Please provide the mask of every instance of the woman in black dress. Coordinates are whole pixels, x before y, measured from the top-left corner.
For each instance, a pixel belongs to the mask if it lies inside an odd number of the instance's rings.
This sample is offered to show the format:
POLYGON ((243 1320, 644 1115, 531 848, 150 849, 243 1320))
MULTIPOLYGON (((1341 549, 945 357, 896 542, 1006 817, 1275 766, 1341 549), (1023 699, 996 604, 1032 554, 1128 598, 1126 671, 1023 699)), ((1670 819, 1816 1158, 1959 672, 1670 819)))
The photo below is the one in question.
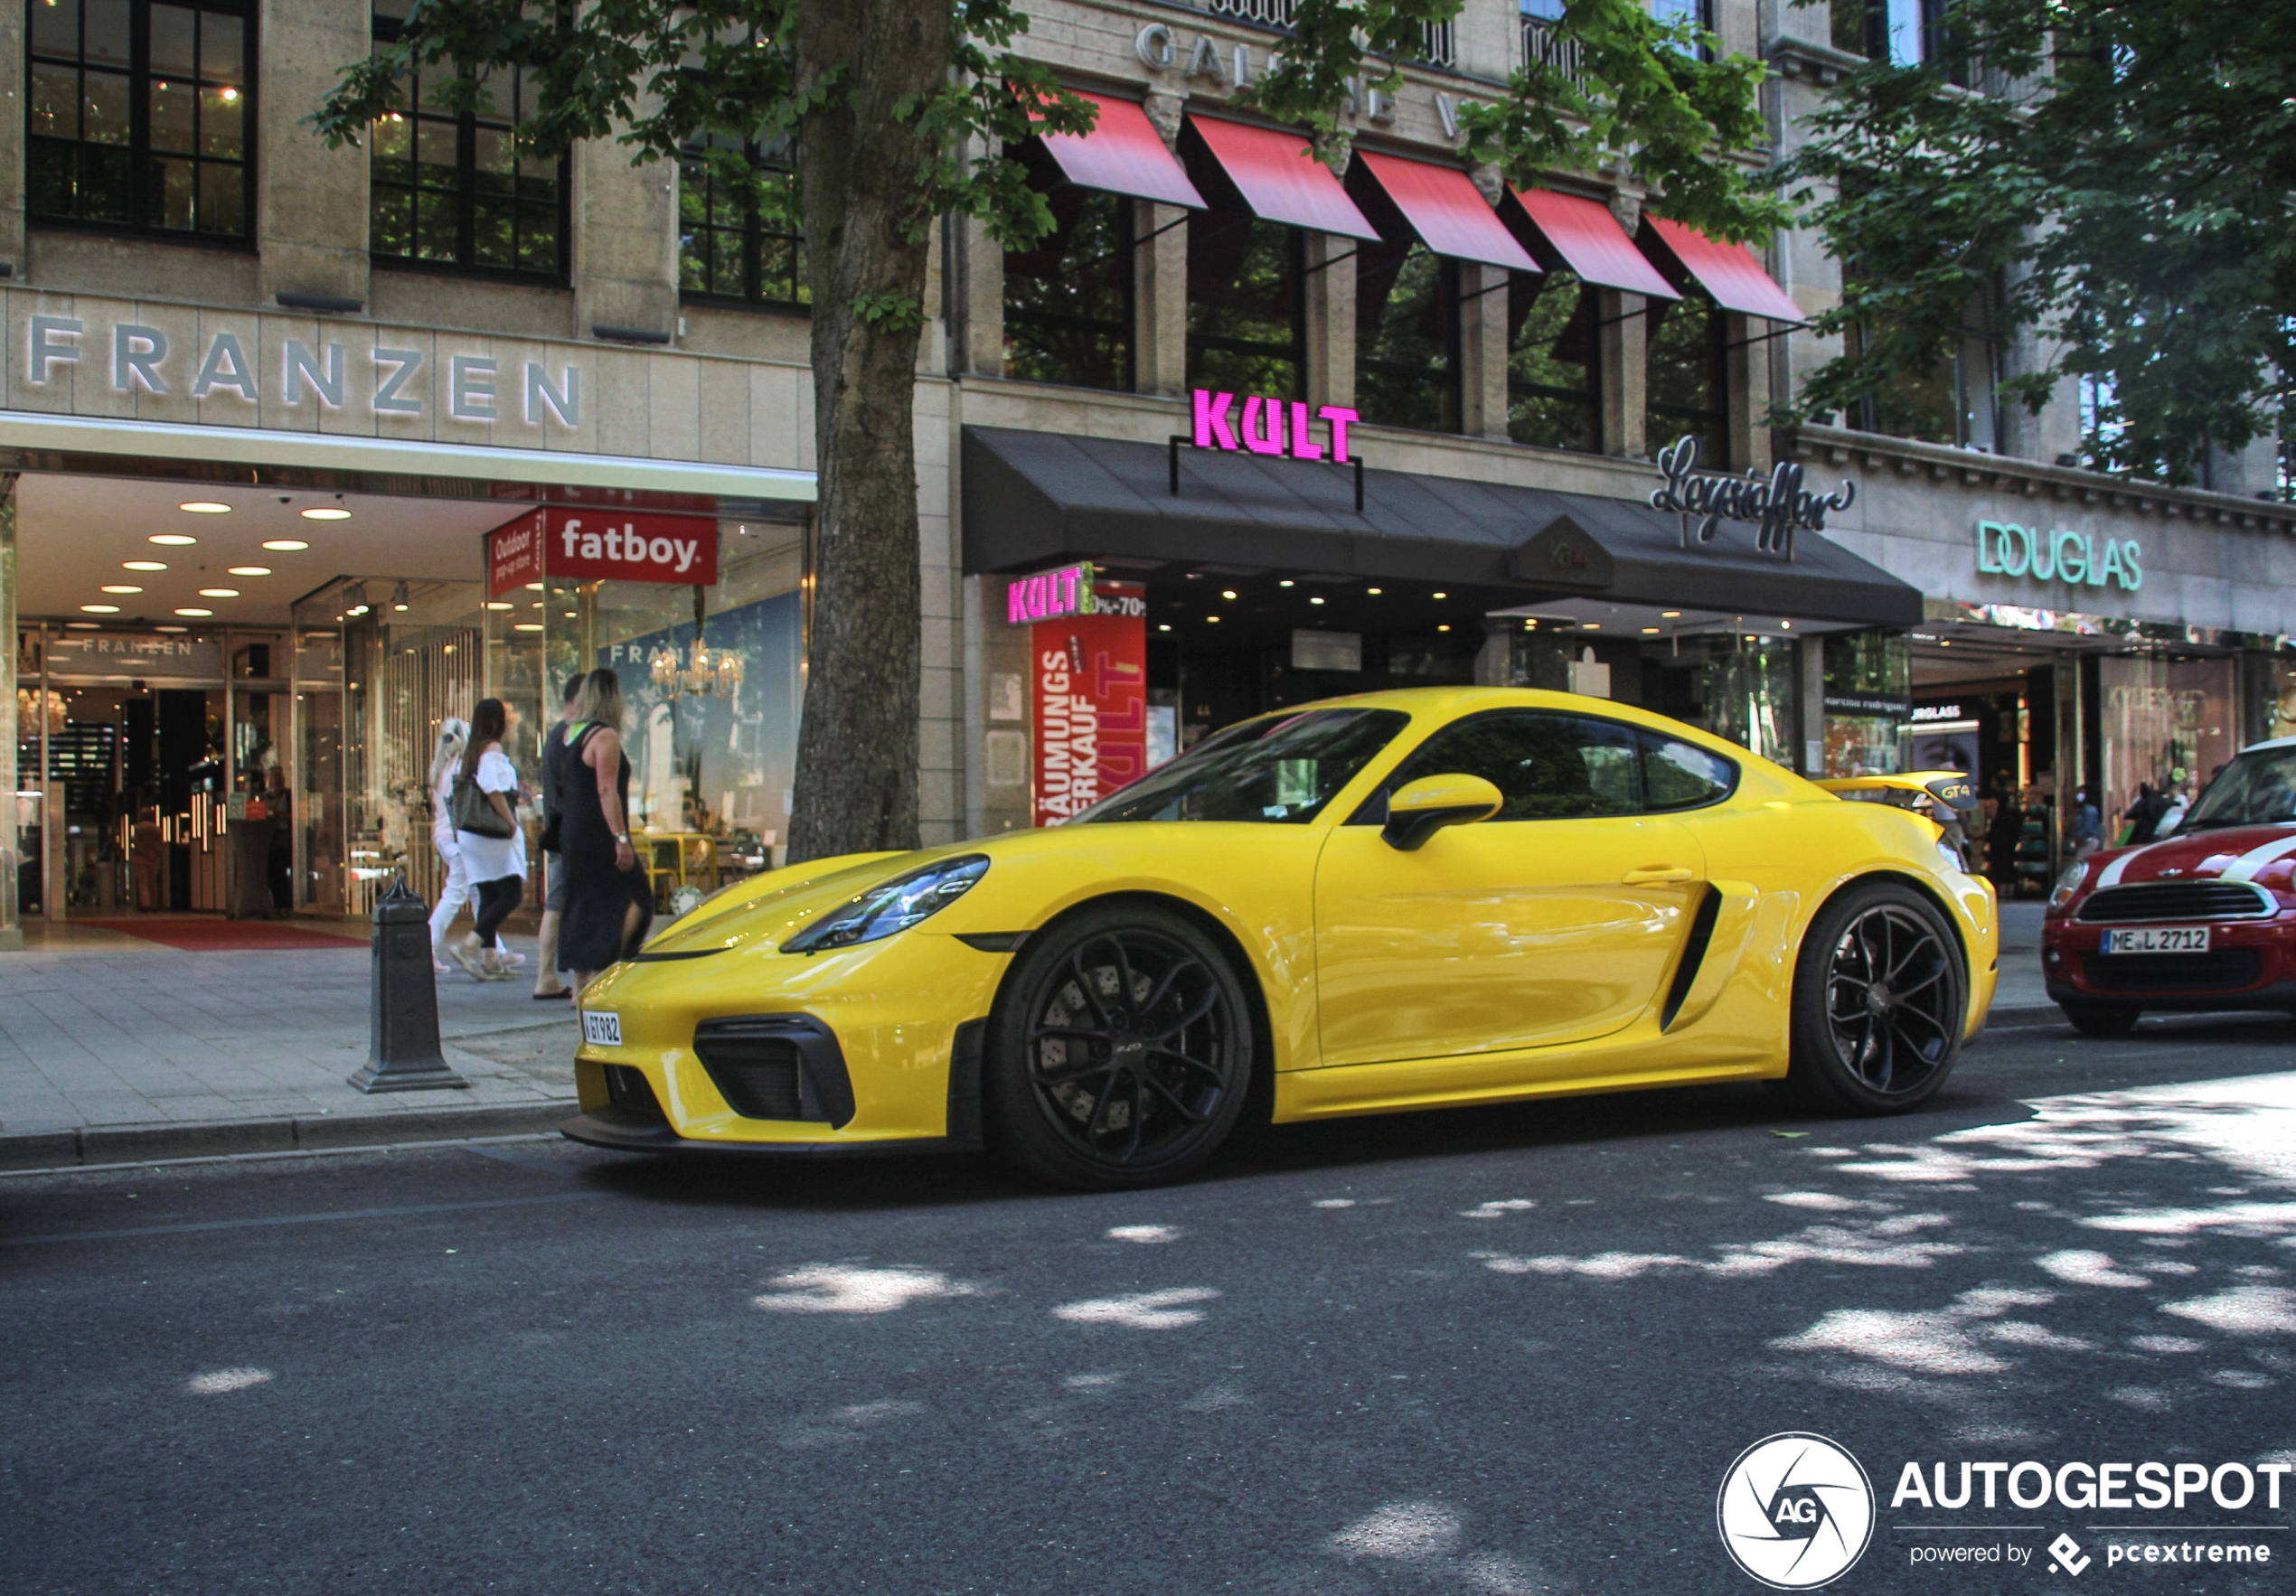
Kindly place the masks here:
POLYGON ((562 727, 552 732, 545 756, 558 761, 555 784, 562 803, 559 855, 567 886, 557 950, 560 969, 569 972, 577 997, 591 980, 640 943, 652 915, 651 888, 645 872, 638 867, 626 824, 630 765, 622 750, 620 733, 624 707, 616 673, 603 668, 588 672, 562 727))

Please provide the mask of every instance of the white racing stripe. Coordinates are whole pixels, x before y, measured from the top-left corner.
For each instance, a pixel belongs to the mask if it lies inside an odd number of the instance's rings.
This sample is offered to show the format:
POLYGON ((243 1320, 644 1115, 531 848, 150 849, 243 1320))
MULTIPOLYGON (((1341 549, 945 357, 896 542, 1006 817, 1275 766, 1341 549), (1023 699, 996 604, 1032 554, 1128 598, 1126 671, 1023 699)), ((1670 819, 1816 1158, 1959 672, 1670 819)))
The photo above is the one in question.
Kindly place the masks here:
POLYGON ((2128 867, 2134 861, 2162 843, 2152 843, 2135 849, 2118 857, 2109 863, 2094 885, 2098 890, 2119 885, 2128 867))
POLYGON ((2224 871, 2220 879, 2237 882, 2249 882, 2266 867, 2296 853, 2296 834, 2291 834, 2244 853, 2224 871))

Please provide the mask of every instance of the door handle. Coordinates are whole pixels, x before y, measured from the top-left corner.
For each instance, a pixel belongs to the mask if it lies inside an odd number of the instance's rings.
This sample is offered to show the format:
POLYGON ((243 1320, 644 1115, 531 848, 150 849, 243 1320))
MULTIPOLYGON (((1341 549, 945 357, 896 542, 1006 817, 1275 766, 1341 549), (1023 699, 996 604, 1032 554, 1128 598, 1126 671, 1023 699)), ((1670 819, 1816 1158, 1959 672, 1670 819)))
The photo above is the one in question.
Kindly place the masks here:
POLYGON ((1696 873, 1690 868, 1680 867, 1648 867, 1627 870, 1621 879, 1624 885, 1677 884, 1691 880, 1696 873))

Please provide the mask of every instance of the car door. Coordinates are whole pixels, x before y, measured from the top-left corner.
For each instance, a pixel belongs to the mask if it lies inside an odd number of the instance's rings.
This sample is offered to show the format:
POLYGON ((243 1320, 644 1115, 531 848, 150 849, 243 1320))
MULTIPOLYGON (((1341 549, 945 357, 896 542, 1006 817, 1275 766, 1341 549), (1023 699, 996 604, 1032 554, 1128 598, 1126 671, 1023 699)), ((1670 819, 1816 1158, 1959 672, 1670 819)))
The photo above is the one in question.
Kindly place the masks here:
POLYGON ((1634 728, 1599 718, 1538 710, 1502 710, 1473 717, 1435 732, 1348 824, 1337 827, 1319 859, 1316 888, 1319 1022, 1324 1064, 1350 1065, 1449 1056, 1586 1040, 1623 1028, 1658 1000, 1704 886, 1705 860, 1690 823, 1651 810, 1644 800, 1646 741, 1634 728), (1420 776, 1456 773, 1480 775, 1498 786, 1504 803, 1491 820, 1444 829, 1414 851, 1399 851, 1381 838, 1386 792, 1420 776))

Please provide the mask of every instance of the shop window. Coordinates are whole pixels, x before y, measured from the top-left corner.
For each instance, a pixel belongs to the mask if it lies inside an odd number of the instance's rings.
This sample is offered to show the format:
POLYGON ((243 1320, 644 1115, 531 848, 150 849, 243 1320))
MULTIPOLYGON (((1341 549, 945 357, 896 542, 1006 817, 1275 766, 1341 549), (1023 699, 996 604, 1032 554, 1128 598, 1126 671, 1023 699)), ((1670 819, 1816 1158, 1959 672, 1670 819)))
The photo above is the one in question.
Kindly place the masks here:
POLYGON ((251 96, 254 25, 246 0, 223 0, 195 6, 129 0, 37 0, 30 5, 27 208, 35 219, 89 223, 196 239, 242 239, 248 236, 249 166, 255 119, 251 96))
POLYGON ((1418 242, 1363 243, 1357 262, 1357 353, 1356 403, 1365 422, 1431 431, 1455 432, 1461 429, 1459 274, 1455 262, 1435 254, 1418 242))
POLYGON ((769 150, 718 135, 682 152, 680 162, 680 286, 687 297, 804 313, 810 308, 810 291, 795 174, 781 145, 769 150))
MULTIPOLYGON (((473 77, 474 70, 448 61, 417 67, 401 81, 397 108, 374 127, 371 147, 371 251, 378 260, 559 281, 564 277, 569 166, 567 160, 522 154, 516 145, 521 124, 530 115, 538 93, 522 67, 478 72, 479 108, 456 113, 441 101, 447 85, 473 77)), ((378 44, 398 41, 412 0, 377 0, 372 24, 378 44)))
POLYGON ((1516 273, 1509 287, 1509 437, 1520 443, 1592 453, 1601 452, 1600 390, 1595 291, 1565 269, 1556 268, 1539 277, 1516 273))
POLYGON ((1824 773, 1829 778, 1896 773, 1906 770, 1910 739, 1911 694, 1911 643, 1905 634, 1877 631, 1835 633, 1822 639, 1824 678, 1824 773))
POLYGON ((1729 464, 1726 405, 1726 318, 1711 300, 1693 288, 1677 304, 1651 309, 1646 361, 1646 442, 1653 452, 1685 436, 1697 436, 1702 444, 1702 465, 1724 468, 1729 464))
POLYGON ((1054 229, 1028 249, 1007 251, 1004 263, 1005 374, 1011 377, 1121 391, 1133 389, 1134 352, 1133 202, 1122 196, 1060 182, 1045 194, 1054 217, 1054 229))
POLYGON ((1306 365, 1303 245, 1297 229, 1259 220, 1242 211, 1223 208, 1194 212, 1188 222, 1188 383, 1192 386, 1272 397, 1303 398, 1306 365))

